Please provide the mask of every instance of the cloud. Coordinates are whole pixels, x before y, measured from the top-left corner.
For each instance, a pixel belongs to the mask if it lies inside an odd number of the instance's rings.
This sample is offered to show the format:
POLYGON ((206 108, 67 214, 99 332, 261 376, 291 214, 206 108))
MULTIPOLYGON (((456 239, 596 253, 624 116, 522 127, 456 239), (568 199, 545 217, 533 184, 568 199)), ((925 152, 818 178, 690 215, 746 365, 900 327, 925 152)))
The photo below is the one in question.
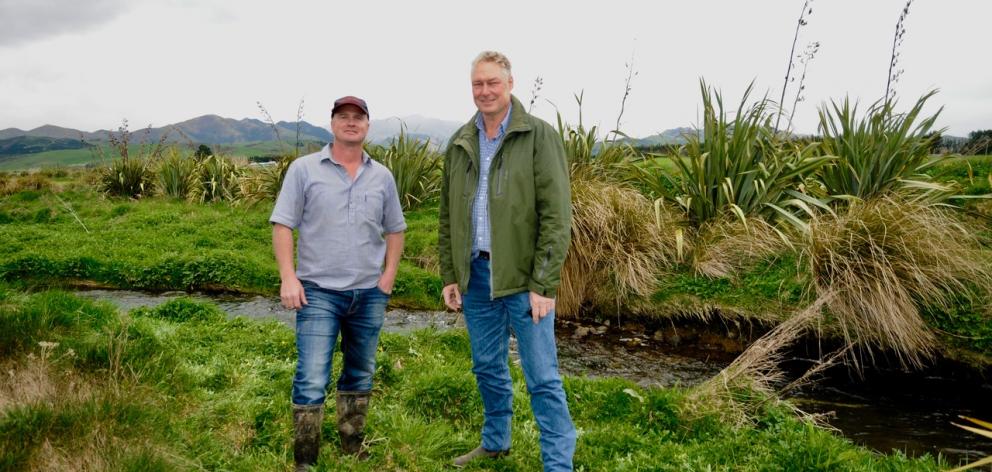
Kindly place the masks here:
POLYGON ((36 41, 63 34, 83 32, 114 19, 127 10, 132 3, 125 0, 0 0, 0 48, 36 41))

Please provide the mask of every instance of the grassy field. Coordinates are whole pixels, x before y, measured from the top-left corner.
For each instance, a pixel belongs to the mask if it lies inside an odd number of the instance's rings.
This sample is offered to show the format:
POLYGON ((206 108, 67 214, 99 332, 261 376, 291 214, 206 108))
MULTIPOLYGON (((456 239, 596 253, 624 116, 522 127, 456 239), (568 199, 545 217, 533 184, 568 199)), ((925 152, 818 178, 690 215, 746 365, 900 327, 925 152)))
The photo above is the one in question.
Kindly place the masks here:
POLYGON ((71 149, 67 150, 46 151, 38 153, 5 157, 0 160, 0 170, 6 171, 36 169, 49 167, 68 166, 74 166, 99 163, 99 159, 91 149, 71 149))
MULTIPOLYGON (((84 149, 49 151, 37 153, 12 156, 0 157, 0 171, 16 171, 57 167, 65 167, 103 164, 98 150, 84 149)), ((293 151, 293 145, 274 141, 261 141, 223 145, 210 146, 214 152, 227 156, 251 157, 284 155, 293 151)), ((108 156, 113 155, 106 145, 102 145, 104 150, 104 154, 108 156)), ((313 149, 315 144, 301 150, 301 153, 313 149)))
MULTIPOLYGON (((179 298, 157 308, 119 314, 112 307, 57 291, 28 293, 9 284, 0 284, 0 369, 7 381, 0 383, 0 470, 107 470, 140 471, 206 470, 290 470, 292 464, 290 390, 295 354, 292 331, 277 322, 261 323, 238 318, 227 320, 215 306, 179 298)), ((933 471, 944 465, 929 457, 909 459, 897 452, 880 456, 796 417, 776 400, 737 392, 738 401, 752 403, 754 414, 750 424, 733 426, 706 404, 694 403, 691 392, 677 389, 643 389, 627 381, 565 378, 565 388, 579 435, 575 463, 577 471, 933 471)), ((449 458, 478 444, 482 410, 471 371, 468 339, 464 332, 419 331, 411 335, 384 335, 377 355, 376 385, 367 427, 372 459, 362 463, 338 454, 332 402, 328 404, 319 467, 321 471, 446 471, 449 458)), ((503 461, 473 465, 465 470, 531 471, 540 469, 537 427, 530 411, 520 368, 514 365, 514 441, 511 456, 503 461)))

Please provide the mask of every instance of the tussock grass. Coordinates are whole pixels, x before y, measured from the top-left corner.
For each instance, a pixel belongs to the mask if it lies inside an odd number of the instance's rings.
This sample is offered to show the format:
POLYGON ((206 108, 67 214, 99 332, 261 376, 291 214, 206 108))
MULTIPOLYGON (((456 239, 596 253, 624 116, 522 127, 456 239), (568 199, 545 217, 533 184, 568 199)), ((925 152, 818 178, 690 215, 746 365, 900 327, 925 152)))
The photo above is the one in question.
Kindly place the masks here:
POLYGON ((753 424, 754 419, 761 416, 761 411, 771 403, 790 409, 795 413, 801 413, 798 409, 777 400, 776 388, 784 383, 784 376, 779 367, 786 353, 785 349, 790 346, 813 326, 831 295, 827 294, 807 308, 784 321, 753 343, 728 366, 711 379, 690 390, 686 409, 696 415, 712 414, 737 428, 753 424))
POLYGON ((558 294, 557 312, 567 316, 577 316, 585 303, 599 308, 617 310, 633 296, 647 297, 654 291, 658 272, 675 264, 676 250, 673 244, 667 244, 653 218, 653 207, 649 200, 632 188, 619 186, 594 178, 578 178, 574 176, 571 183, 573 204, 572 237, 563 268, 561 287, 558 294))
POLYGON ((31 173, 18 177, 11 174, 6 174, 0 177, 0 196, 6 196, 25 191, 43 191, 53 189, 54 185, 48 176, 39 172, 37 173, 31 173))
POLYGON ((691 239, 695 240, 690 250, 690 263, 696 273, 707 277, 716 278, 732 277, 742 273, 759 261, 764 261, 782 254, 790 249, 790 238, 781 230, 759 218, 748 218, 744 219, 724 219, 712 221, 689 233, 691 239))
POLYGON ((944 207, 892 196, 851 204, 847 210, 836 215, 823 215, 812 220, 802 248, 802 261, 810 272, 813 288, 821 298, 827 293, 834 293, 826 307, 843 335, 850 343, 869 348, 891 349, 899 355, 900 360, 912 365, 921 365, 935 350, 935 336, 920 313, 921 306, 949 309, 955 296, 972 292, 976 286, 986 293, 992 284, 992 264, 973 235, 975 231, 944 207))

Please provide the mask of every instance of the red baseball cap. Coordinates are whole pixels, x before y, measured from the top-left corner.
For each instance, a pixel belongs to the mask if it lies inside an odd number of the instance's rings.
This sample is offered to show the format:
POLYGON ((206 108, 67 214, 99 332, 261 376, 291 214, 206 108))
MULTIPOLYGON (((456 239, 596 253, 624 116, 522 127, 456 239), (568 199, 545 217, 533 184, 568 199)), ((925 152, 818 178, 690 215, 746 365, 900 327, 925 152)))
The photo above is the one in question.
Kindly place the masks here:
POLYGON ((347 96, 340 98, 335 101, 332 110, 332 117, 339 108, 345 105, 352 105, 356 106, 362 110, 369 117, 369 112, 368 107, 366 103, 363 99, 353 96, 347 96))

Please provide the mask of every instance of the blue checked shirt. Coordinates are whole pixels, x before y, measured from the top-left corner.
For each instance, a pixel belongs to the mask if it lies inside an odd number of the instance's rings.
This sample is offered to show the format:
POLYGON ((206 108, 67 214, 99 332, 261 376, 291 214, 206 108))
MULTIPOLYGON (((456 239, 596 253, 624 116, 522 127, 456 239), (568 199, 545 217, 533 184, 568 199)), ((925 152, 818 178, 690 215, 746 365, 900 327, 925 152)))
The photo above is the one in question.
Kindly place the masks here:
POLYGON ((480 251, 491 252, 491 235, 488 211, 488 197, 489 173, 492 160, 505 134, 512 111, 512 104, 505 117, 501 123, 496 137, 491 140, 486 135, 484 122, 481 112, 477 116, 476 124, 479 130, 480 158, 480 173, 477 192, 474 200, 472 212, 473 228, 473 235, 472 252, 474 257, 480 251))

